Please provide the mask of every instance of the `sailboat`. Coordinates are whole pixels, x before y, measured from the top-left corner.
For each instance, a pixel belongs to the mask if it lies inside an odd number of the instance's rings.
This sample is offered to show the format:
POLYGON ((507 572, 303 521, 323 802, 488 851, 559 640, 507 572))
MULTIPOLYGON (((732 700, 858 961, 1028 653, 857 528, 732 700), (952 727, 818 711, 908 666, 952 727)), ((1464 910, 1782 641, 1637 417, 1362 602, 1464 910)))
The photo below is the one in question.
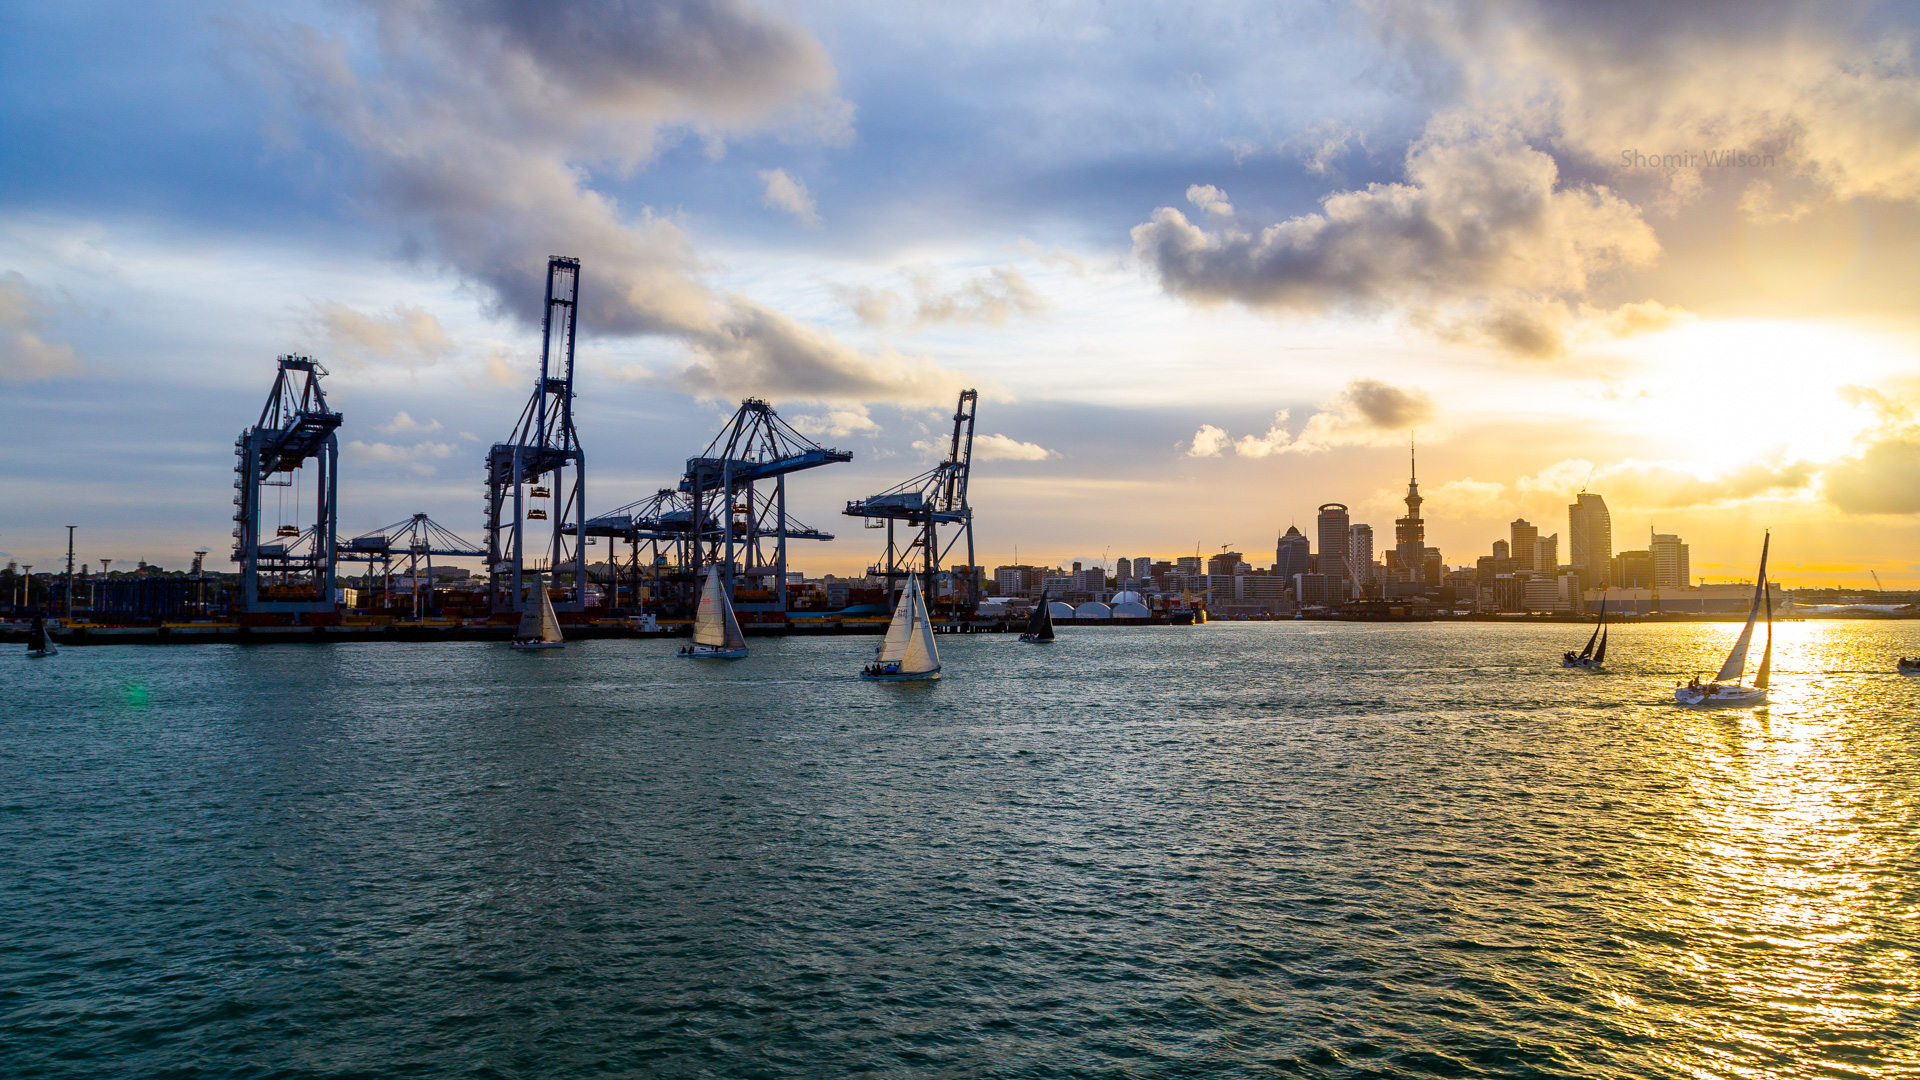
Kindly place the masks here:
POLYGON ((699 597, 691 644, 682 648, 678 655, 684 658, 715 659, 735 659, 748 657, 748 649, 717 565, 711 565, 699 597))
POLYGON ((941 666, 928 613, 922 596, 917 577, 908 577, 908 586, 896 607, 885 637, 876 652, 876 659, 862 670, 861 679, 887 682, 933 680, 940 677, 941 666))
POLYGON ((509 647, 517 650, 554 649, 563 648, 565 644, 558 620, 540 573, 536 571, 520 624, 515 636, 509 647))
POLYGON ((1030 615, 1025 632, 1020 635, 1019 641, 1033 643, 1052 643, 1055 639, 1055 633, 1051 615, 1047 591, 1043 589, 1042 595, 1030 615))
POLYGON ((44 616, 36 615, 33 620, 27 646, 27 656, 36 658, 56 655, 59 650, 51 638, 44 616))
POLYGON ((1563 654, 1563 667, 1570 668, 1597 669, 1604 665, 1607 643, 1605 621, 1606 602, 1604 594, 1597 623, 1592 635, 1581 652, 1576 654, 1570 650, 1563 654))
POLYGON ((1675 688, 1675 701, 1682 706, 1707 708, 1745 706, 1765 703, 1770 674, 1771 650, 1771 601, 1766 569, 1770 534, 1764 541, 1755 595, 1748 619, 1721 669, 1710 683, 1702 685, 1697 677, 1689 684, 1675 688), (1740 684, 1755 624, 1765 604, 1767 638, 1762 660, 1752 685, 1740 684))

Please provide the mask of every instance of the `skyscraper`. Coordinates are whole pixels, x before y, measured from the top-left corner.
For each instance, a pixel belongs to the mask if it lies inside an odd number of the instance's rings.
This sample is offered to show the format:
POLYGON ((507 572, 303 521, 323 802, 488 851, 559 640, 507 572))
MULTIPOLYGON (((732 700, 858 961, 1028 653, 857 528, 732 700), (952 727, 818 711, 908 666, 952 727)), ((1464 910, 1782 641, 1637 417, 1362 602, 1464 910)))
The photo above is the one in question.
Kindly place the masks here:
POLYGON ((1690 548, 1676 534, 1652 534, 1650 549, 1653 566, 1653 583, 1655 588, 1685 588, 1690 582, 1690 548))
POLYGON ((1607 580, 1612 556, 1610 513, 1601 495, 1582 491, 1568 508, 1569 522, 1569 545, 1568 558, 1571 566, 1586 573, 1586 580, 1595 584, 1607 580))
POLYGON ((1516 519, 1510 525, 1511 551, 1518 571, 1531 571, 1537 569, 1534 558, 1539 529, 1524 519, 1516 519))
POLYGON ((1277 544, 1274 574, 1291 583, 1295 575, 1310 572, 1310 540, 1291 524, 1286 532, 1281 536, 1277 544))
POLYGON ((1419 493, 1417 483, 1417 460, 1410 442, 1410 479, 1405 500, 1408 510, 1407 516, 1395 520, 1395 564, 1397 572, 1405 581, 1417 583, 1422 581, 1425 546, 1424 539, 1424 524, 1419 513, 1423 500, 1419 493))
POLYGON ((1371 594, 1373 586, 1372 567, 1374 552, 1373 530, 1369 524, 1355 523, 1349 528, 1349 552, 1355 578, 1363 594, 1371 594))
POLYGON ((1319 572, 1328 579, 1330 595, 1341 602, 1348 598, 1350 578, 1348 568, 1350 519, 1347 505, 1337 503, 1327 503, 1318 508, 1317 526, 1319 555, 1319 572))
POLYGON ((1534 568, 1536 572, 1550 575, 1559 569, 1558 552, 1558 533, 1545 536, 1536 537, 1535 543, 1534 568))

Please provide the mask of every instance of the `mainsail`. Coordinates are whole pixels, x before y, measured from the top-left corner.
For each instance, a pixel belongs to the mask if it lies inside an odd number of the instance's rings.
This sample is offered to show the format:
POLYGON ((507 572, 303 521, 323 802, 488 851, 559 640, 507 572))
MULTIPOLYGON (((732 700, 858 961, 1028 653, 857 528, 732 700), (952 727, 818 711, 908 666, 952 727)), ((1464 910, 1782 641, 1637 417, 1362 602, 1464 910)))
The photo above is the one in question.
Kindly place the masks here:
POLYGON ((1765 601, 1767 635, 1762 659, 1753 685, 1758 689, 1766 689, 1769 683, 1771 656, 1771 602, 1770 587, 1763 581, 1762 588, 1766 592, 1765 601))
POLYGON ((1026 634, 1033 639, 1044 641, 1053 640, 1055 635, 1051 615, 1048 593, 1044 588, 1042 596, 1030 615, 1026 630, 1026 634))
POLYGON ((904 655, 899 663, 902 674, 922 674, 939 670, 940 664, 930 619, 923 597, 916 583, 913 592, 913 626, 904 655))
POLYGON ((917 594, 917 578, 909 577, 907 589, 903 590, 897 603, 886 633, 876 655, 876 663, 882 665, 898 663, 904 658, 913 631, 914 611, 913 599, 917 594))
POLYGON ((1599 617, 1592 635, 1579 655, 1579 659, 1590 659, 1596 657, 1595 650, 1596 644, 1599 640, 1604 625, 1605 607, 1606 602, 1603 594, 1602 606, 1599 613, 1599 617))
POLYGON ((721 649, 739 649, 745 647, 745 642, 731 603, 721 580, 719 568, 711 565, 699 598, 692 639, 695 644, 721 649))
POLYGON ((564 640, 557 617, 540 573, 536 572, 533 577, 531 588, 516 635, 516 640, 556 643, 564 640))
MULTIPOLYGON (((1766 566, 1770 537, 1770 533, 1764 541, 1755 593, 1748 619, 1726 661, 1715 678, 1716 682, 1738 682, 1742 675, 1754 627, 1760 613, 1763 600, 1767 598, 1768 587, 1766 575, 1766 566)), ((1769 603, 1769 636, 1770 640, 1770 607, 1769 603)))

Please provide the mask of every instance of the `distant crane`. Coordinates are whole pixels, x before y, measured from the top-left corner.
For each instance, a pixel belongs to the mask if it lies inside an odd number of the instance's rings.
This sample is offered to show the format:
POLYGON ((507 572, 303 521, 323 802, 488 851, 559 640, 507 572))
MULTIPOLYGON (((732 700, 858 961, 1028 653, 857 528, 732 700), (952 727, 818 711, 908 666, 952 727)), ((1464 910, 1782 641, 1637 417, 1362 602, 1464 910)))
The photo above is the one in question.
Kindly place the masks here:
POLYGON ((1870 570, 1870 574, 1872 575, 1876 585, 1876 593, 1884 593, 1884 588, 1877 574, 1877 571, 1870 570))
POLYGON ((416 513, 408 519, 353 538, 344 545, 339 555, 340 561, 362 561, 368 563, 369 579, 375 562, 381 565, 385 599, 391 600, 392 565, 397 560, 407 561, 407 576, 413 584, 414 619, 430 615, 433 609, 432 557, 485 558, 489 554, 486 549, 463 539, 433 521, 424 513, 416 513), (423 605, 420 584, 422 562, 426 572, 427 588, 423 605))
POLYGON ((486 547, 493 611, 520 611, 524 602, 523 573, 529 562, 528 534, 550 534, 533 542, 546 548, 545 562, 556 574, 570 563, 573 571, 569 595, 554 607, 561 611, 583 611, 586 605, 585 554, 577 530, 584 513, 584 459, 573 418, 575 345, 581 261, 556 255, 548 261, 540 370, 534 391, 509 442, 493 444, 487 458, 486 547))
POLYGON ((952 600, 955 612, 977 610, 979 570, 975 563, 973 521, 968 495, 971 456, 977 407, 977 392, 970 388, 959 393, 947 457, 933 468, 872 496, 845 504, 844 515, 863 518, 870 528, 886 528, 887 542, 884 562, 868 571, 885 577, 890 597, 897 584, 913 574, 923 576, 923 590, 928 597, 938 597, 936 582, 943 563, 962 538, 966 546, 965 581, 956 580, 952 600), (904 544, 895 529, 900 523, 915 531, 904 544), (943 543, 939 531, 942 526, 952 526, 951 535, 943 543))
MULTIPOLYGON (((251 613, 330 613, 336 610, 333 597, 337 556, 338 430, 344 417, 329 408, 319 381, 328 372, 309 356, 284 355, 278 358, 276 380, 256 425, 245 430, 235 441, 236 467, 233 560, 241 566, 241 610, 251 613), (312 461, 316 474, 314 515, 310 526, 278 521, 272 542, 261 541, 264 487, 294 487, 298 473, 312 461)), ((300 517, 296 487, 295 518, 300 517)))

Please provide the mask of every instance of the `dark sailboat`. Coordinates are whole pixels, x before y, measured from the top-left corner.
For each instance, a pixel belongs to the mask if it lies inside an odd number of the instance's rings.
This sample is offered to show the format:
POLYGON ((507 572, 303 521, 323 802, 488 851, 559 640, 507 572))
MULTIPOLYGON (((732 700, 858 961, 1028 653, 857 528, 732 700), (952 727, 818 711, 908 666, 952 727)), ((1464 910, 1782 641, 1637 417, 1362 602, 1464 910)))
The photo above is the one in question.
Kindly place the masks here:
POLYGON ((1563 654, 1563 668, 1599 668, 1604 664, 1607 644, 1605 620, 1606 603, 1604 595, 1597 622, 1592 635, 1581 652, 1576 654, 1569 650, 1563 654))
POLYGON ((43 615, 36 615, 31 626, 27 649, 29 657, 44 657, 58 654, 58 649, 52 639, 43 615))
POLYGON ((1020 636, 1019 641, 1033 643, 1051 643, 1056 639, 1047 592, 1043 589, 1042 595, 1031 614, 1025 631, 1020 636))

